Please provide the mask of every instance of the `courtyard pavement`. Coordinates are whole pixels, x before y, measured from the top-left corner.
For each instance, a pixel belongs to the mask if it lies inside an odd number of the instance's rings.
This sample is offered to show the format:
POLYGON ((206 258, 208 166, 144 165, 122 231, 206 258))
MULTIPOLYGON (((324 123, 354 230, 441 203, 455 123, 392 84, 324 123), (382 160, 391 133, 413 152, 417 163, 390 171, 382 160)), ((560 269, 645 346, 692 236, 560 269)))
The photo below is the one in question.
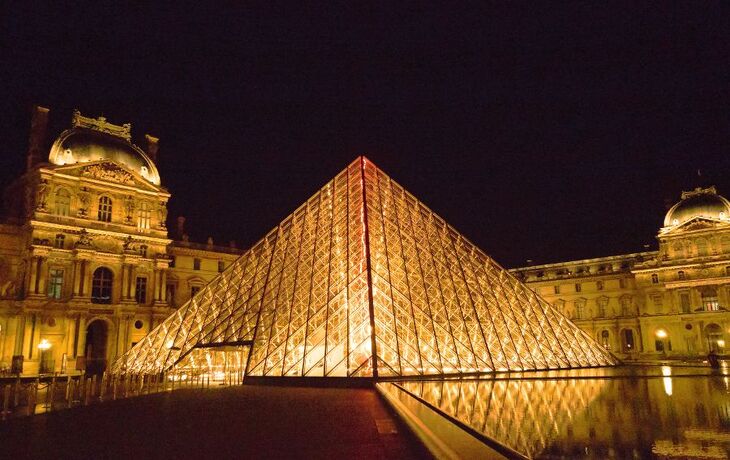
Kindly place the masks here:
POLYGON ((11 420, 0 424, 0 458, 137 458, 348 458, 390 458, 394 459, 427 458, 428 454, 408 430, 401 427, 374 389, 284 387, 246 385, 217 389, 194 389, 154 394, 11 420))

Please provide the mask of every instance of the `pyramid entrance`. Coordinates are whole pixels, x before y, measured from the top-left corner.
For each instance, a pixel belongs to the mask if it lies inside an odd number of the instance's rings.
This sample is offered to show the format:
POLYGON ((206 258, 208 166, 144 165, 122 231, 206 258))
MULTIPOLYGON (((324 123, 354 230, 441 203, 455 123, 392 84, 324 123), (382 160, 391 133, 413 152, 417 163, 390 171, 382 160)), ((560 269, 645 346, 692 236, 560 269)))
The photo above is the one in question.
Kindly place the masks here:
POLYGON ((360 156, 192 298, 114 363, 112 373, 152 374, 185 368, 186 372, 214 372, 222 366, 246 376, 373 377, 446 375, 601 366, 616 364, 615 359, 584 332, 509 273, 369 161, 360 156))

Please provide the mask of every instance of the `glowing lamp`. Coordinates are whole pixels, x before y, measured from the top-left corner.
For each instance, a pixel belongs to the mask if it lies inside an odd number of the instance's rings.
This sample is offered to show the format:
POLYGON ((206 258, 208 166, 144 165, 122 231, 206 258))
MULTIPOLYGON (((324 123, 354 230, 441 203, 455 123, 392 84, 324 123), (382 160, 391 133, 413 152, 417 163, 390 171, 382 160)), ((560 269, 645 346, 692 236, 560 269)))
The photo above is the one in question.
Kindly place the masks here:
POLYGON ((666 338, 668 335, 665 329, 658 329, 655 333, 656 337, 662 339, 666 338))
POLYGON ((717 345, 722 348, 726 347, 725 346, 725 341, 722 339, 718 339, 717 341, 717 345))
POLYGON ((43 351, 45 351, 51 348, 52 346, 52 344, 46 339, 42 339, 38 345, 38 348, 43 351))

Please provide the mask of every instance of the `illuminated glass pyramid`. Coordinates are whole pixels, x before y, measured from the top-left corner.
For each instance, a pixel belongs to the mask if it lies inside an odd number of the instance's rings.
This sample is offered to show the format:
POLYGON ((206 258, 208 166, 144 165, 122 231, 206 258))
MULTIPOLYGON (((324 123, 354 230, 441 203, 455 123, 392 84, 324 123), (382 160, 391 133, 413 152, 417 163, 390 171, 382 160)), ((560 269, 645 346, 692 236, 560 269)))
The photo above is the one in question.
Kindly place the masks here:
POLYGON ((153 373, 170 370, 196 349, 246 344, 249 359, 241 361, 247 376, 325 376, 358 377, 440 375, 515 370, 552 369, 615 364, 614 358, 571 322, 477 248, 365 158, 358 158, 189 301, 115 362, 111 372, 153 373))

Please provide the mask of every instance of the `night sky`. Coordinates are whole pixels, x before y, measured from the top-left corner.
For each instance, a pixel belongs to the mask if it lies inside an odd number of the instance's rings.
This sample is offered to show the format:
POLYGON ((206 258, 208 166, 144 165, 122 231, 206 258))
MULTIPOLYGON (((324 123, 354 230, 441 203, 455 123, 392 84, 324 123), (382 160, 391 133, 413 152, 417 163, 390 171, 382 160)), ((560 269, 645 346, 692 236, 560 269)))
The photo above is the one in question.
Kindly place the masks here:
POLYGON ((53 134, 68 126, 73 107, 88 116, 105 115, 112 123, 132 122, 134 138, 141 147, 146 131, 161 138, 159 167, 163 183, 170 191, 170 228, 178 215, 185 215, 192 240, 203 241, 211 234, 219 244, 235 238, 242 247, 254 243, 361 153, 506 267, 603 256, 652 249, 668 203, 678 200, 681 190, 713 183, 730 198, 729 158, 730 122, 730 13, 713 2, 623 4, 540 2, 541 6, 423 8, 418 6, 329 10, 322 4, 308 10, 289 6, 227 10, 204 7, 170 10, 129 4, 118 10, 84 6, 29 7, 18 2, 0 15, 0 140, 0 186, 23 173, 32 103, 50 107, 53 134))

